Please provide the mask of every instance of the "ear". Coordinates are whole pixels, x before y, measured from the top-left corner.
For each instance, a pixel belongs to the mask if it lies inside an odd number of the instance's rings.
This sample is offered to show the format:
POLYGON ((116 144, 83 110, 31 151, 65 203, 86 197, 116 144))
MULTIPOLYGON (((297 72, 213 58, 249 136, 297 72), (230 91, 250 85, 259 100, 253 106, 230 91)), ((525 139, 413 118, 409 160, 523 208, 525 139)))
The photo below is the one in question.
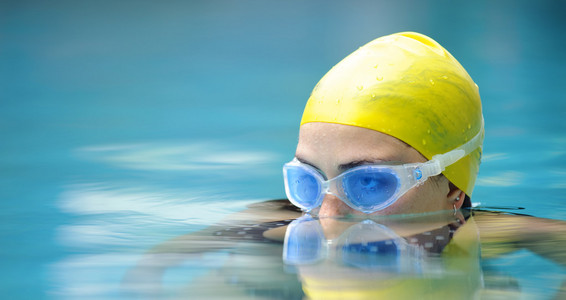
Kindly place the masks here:
POLYGON ((465 200, 466 196, 464 192, 451 183, 449 185, 449 192, 447 195, 447 201, 452 204, 449 206, 453 206, 457 209, 461 208, 465 200))

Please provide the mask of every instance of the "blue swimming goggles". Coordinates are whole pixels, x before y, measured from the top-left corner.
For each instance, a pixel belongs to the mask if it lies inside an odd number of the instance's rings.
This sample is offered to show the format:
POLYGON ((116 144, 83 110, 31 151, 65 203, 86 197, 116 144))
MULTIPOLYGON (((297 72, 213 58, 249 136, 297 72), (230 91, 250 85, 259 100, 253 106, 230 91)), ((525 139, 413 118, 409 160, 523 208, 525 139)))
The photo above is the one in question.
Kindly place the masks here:
POLYGON ((438 175, 448 166, 456 162, 481 146, 483 131, 483 121, 482 126, 476 136, 463 145, 446 153, 433 156, 431 160, 424 163, 413 163, 398 165, 364 165, 353 168, 327 181, 319 170, 294 158, 291 162, 285 164, 283 170, 286 194, 289 200, 296 206, 305 211, 311 211, 321 205, 325 194, 331 194, 337 197, 353 209, 369 214, 383 209, 392 204, 410 189, 422 184, 430 177, 438 175))

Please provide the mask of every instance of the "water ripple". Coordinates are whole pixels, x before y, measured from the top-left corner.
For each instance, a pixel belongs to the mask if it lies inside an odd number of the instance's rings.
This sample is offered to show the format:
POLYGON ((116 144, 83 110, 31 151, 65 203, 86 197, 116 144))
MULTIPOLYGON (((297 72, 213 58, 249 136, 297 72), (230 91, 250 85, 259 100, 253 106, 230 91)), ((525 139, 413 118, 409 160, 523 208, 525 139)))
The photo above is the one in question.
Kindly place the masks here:
POLYGON ((219 141, 206 140, 187 143, 150 143, 128 144, 105 145, 91 146, 79 148, 76 152, 79 157, 102 162, 126 169, 156 171, 196 171, 203 170, 207 171, 232 169, 256 167, 277 161, 278 156, 272 152, 246 149, 237 145, 224 143, 219 141))

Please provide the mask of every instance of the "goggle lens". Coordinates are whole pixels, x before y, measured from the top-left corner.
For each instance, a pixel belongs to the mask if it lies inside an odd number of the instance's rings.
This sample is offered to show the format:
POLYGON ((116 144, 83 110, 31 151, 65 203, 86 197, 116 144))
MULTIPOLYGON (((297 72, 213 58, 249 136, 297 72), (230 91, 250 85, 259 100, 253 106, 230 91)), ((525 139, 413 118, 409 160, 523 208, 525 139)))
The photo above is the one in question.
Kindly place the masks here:
POLYGON ((319 179, 315 177, 312 171, 304 167, 298 166, 288 166, 286 169, 286 177, 285 177, 289 199, 297 205, 305 209, 311 209, 318 206, 319 199, 321 196, 321 184, 319 179))
POLYGON ((399 179, 397 175, 386 169, 380 168, 363 167, 361 168, 344 174, 343 183, 344 193, 352 205, 362 210, 371 210, 388 202, 394 200, 393 198, 399 187, 399 179))

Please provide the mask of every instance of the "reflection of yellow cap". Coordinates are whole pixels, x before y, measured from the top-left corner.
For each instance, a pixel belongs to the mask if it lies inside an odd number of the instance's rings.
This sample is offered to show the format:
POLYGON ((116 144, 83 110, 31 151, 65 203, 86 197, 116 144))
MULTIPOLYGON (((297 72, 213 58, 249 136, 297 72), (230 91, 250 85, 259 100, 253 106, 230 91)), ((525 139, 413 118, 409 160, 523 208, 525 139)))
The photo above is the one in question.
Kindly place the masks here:
MULTIPOLYGON (((463 144, 478 134, 482 127, 481 103, 477 86, 457 60, 440 45, 429 37, 414 32, 403 32, 379 38, 358 49, 335 66, 322 78, 313 91, 306 106, 301 123, 324 122, 358 126, 382 132, 397 138, 412 146, 430 160, 433 155, 445 153, 463 144)), ((443 173, 450 181, 471 197, 481 158, 481 147, 447 168, 443 173)))
POLYGON ((482 274, 479 261, 480 257, 480 243, 477 225, 473 218, 469 218, 465 224, 456 231, 453 238, 438 258, 434 255, 422 257, 422 273, 406 274, 387 274, 373 273, 366 270, 349 269, 345 267, 337 268, 332 268, 326 265, 314 265, 308 269, 303 267, 299 269, 304 292, 309 300, 321 299, 327 300, 338 299, 477 299, 482 287, 482 274))

